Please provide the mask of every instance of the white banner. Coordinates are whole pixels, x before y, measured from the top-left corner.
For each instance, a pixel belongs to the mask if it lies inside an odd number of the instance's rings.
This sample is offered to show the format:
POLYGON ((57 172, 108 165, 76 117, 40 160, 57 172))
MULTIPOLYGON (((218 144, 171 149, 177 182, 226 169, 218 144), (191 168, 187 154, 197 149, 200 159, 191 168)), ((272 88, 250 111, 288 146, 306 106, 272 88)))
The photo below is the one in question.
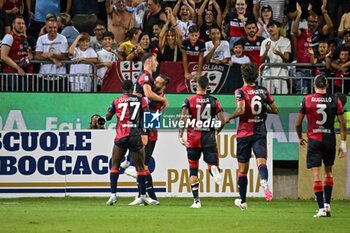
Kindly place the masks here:
MULTIPOLYGON (((109 165, 115 134, 115 130, 72 130, 70 131, 0 131, 0 197, 54 196, 109 196, 109 165)), ((164 197, 176 196, 181 197, 188 197, 192 196, 190 188, 188 166, 186 149, 178 141, 177 132, 160 132, 159 137, 153 155, 155 161, 151 160, 150 167, 157 196, 164 197)), ((238 166, 235 154, 236 146, 235 133, 224 131, 218 137, 218 149, 220 160, 220 167, 222 171, 222 185, 216 185, 210 175, 205 163, 201 158, 199 171, 200 187, 200 196, 238 196, 237 180, 238 166)), ((248 196, 261 197, 265 196, 259 185, 259 176, 256 161, 253 157, 250 161, 250 169, 248 175, 248 196)), ((118 196, 134 196, 137 190, 135 180, 121 173, 118 184, 118 196)), ((268 152, 269 186, 273 190, 272 155, 272 134, 268 133, 268 152)))

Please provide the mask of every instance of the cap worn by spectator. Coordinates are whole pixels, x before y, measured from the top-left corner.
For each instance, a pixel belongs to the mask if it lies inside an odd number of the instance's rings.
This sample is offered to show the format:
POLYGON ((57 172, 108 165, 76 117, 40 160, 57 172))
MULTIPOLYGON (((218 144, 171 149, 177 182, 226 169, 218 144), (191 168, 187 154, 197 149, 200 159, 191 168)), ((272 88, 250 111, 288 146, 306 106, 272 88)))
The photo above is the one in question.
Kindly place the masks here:
POLYGON ((56 15, 52 13, 48 13, 45 18, 47 22, 48 21, 57 21, 57 19, 56 15))
POLYGON ((272 13, 272 7, 270 5, 266 4, 267 5, 263 5, 261 9, 261 13, 262 12, 266 9, 270 10, 272 13))

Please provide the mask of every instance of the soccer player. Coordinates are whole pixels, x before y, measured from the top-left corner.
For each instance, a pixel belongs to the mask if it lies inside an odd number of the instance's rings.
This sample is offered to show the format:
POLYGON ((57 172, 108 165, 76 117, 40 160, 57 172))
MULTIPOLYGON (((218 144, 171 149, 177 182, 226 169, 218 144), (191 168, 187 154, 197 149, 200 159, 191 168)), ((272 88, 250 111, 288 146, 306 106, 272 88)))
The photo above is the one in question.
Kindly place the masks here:
MULTIPOLYGON (((195 125, 194 126, 189 124, 187 131, 187 140, 183 138, 184 128, 180 128, 179 133, 179 142, 186 147, 189 165, 191 189, 194 198, 194 202, 191 206, 191 208, 201 208, 201 203, 199 199, 199 189, 198 172, 199 160, 202 152, 204 155, 204 160, 207 164, 212 176, 217 184, 221 184, 221 176, 218 169, 219 164, 216 141, 215 134, 215 128, 210 125, 207 127, 195 125)), ((197 90, 196 94, 186 99, 183 104, 182 107, 181 121, 185 122, 192 121, 203 123, 207 121, 211 122, 216 121, 215 119, 216 115, 223 125, 225 121, 223 113, 219 100, 207 94, 207 90, 209 83, 208 77, 202 76, 197 80, 197 90), (189 114, 190 119, 186 119, 189 114)))
MULTIPOLYGON (((144 163, 145 169, 149 171, 148 169, 148 166, 153 154, 154 149, 158 138, 158 132, 156 129, 152 129, 148 131, 148 142, 145 148, 145 159, 144 163)), ((154 92, 158 95, 162 97, 164 97, 164 92, 169 83, 170 82, 168 77, 164 75, 160 74, 155 80, 154 85, 154 92)), ((148 196, 159 203, 153 187, 153 180, 150 172, 148 172, 147 176, 146 177, 146 189, 148 196)), ((161 102, 151 101, 149 105, 150 112, 157 112, 161 111, 163 105, 161 102)), ((129 205, 135 205, 142 204, 142 200, 140 196, 140 188, 139 191, 139 195, 137 196, 133 202, 129 203, 129 205)))
POLYGON ((249 168, 249 162, 253 148, 256 159, 261 181, 260 182, 261 187, 263 187, 266 200, 271 202, 272 198, 272 194, 268 187, 268 170, 266 164, 267 152, 267 148, 266 136, 267 132, 265 124, 268 112, 276 114, 279 112, 273 98, 267 90, 267 89, 261 86, 255 85, 256 79, 258 75, 257 70, 257 65, 253 63, 241 65, 241 73, 243 78, 244 84, 241 88, 236 90, 235 94, 236 98, 237 106, 234 112, 228 116, 227 122, 235 118, 239 117, 239 124, 236 137, 237 139, 237 156, 239 173, 238 174, 238 183, 240 198, 235 200, 234 204, 242 210, 247 210, 246 196, 248 179, 247 181, 247 175, 249 168))
POLYGON ((151 53, 145 53, 142 58, 143 70, 140 74, 135 84, 134 93, 135 94, 139 96, 146 97, 151 101, 162 102, 163 104, 163 108, 166 108, 168 105, 168 100, 164 97, 162 97, 158 95, 152 90, 154 86, 154 80, 152 76, 152 72, 155 72, 157 68, 158 64, 157 60, 155 55, 151 53))
POLYGON ((334 128, 334 124, 335 116, 337 116, 340 126, 340 133, 341 141, 338 153, 338 156, 341 158, 345 156, 347 152, 346 139, 346 126, 343 114, 344 113, 342 103, 338 97, 327 93, 328 81, 324 75, 317 75, 314 80, 314 85, 315 93, 305 96, 302 102, 301 107, 296 122, 296 131, 299 139, 299 143, 302 147, 307 144, 307 168, 312 170, 313 180, 313 188, 317 201, 319 210, 313 217, 331 217, 330 206, 333 186, 332 167, 335 160, 336 140, 334 128), (302 131, 302 123, 305 115, 306 115, 308 124, 308 130, 307 132, 308 142, 303 138, 302 131), (324 184, 322 184, 321 177, 321 173, 322 161, 324 165, 325 175, 324 184))
POLYGON ((142 128, 142 117, 143 111, 147 111, 147 102, 142 98, 132 94, 132 88, 133 84, 129 79, 122 82, 122 89, 124 94, 120 97, 115 99, 109 108, 106 116, 106 120, 110 121, 115 113, 117 119, 116 130, 116 136, 114 140, 115 146, 114 144, 112 155, 112 164, 110 172, 110 181, 111 195, 109 199, 106 203, 108 205, 113 205, 117 200, 116 194, 118 178, 119 178, 119 168, 121 159, 123 158, 128 149, 135 164, 137 172, 137 181, 140 186, 141 199, 144 204, 153 205, 155 204, 154 200, 146 196, 146 176, 149 171, 145 169, 144 164, 145 153, 144 152, 143 146, 147 144, 147 135, 140 135, 145 132, 142 128))

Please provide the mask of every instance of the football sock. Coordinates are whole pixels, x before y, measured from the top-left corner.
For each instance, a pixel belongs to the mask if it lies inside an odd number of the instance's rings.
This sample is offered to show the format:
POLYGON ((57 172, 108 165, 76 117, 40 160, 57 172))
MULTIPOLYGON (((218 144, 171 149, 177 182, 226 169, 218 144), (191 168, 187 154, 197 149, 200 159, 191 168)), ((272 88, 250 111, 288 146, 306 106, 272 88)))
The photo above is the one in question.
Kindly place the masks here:
POLYGON ((315 194, 319 209, 325 208, 324 207, 323 190, 323 186, 321 181, 314 181, 313 184, 313 189, 315 194))
POLYGON ((331 200, 333 185, 334 185, 333 181, 333 177, 330 177, 326 176, 324 182, 324 189, 325 203, 330 204, 331 200))
POLYGON ((119 176, 119 172, 118 168, 112 168, 110 171, 110 185, 111 193, 114 193, 115 195, 117 188, 117 183, 119 176))
POLYGON ((261 164, 258 168, 260 176, 261 181, 262 180, 266 180, 267 182, 268 178, 268 172, 266 164, 261 164))
POLYGON ((246 202, 246 196, 248 180, 247 179, 247 174, 245 173, 239 173, 238 176, 238 184, 239 192, 241 200, 241 202, 242 204, 246 202))
POLYGON ((139 187, 140 194, 141 196, 146 194, 146 186, 145 184, 147 173, 146 171, 137 171, 137 181, 139 185, 140 189, 139 187))
POLYGON ((151 174, 148 174, 146 177, 146 190, 149 197, 155 200, 157 200, 157 199, 154 189, 153 184, 153 180, 151 174))
POLYGON ((194 184, 191 184, 191 188, 192 192, 195 202, 199 201, 199 182, 198 182, 194 184))

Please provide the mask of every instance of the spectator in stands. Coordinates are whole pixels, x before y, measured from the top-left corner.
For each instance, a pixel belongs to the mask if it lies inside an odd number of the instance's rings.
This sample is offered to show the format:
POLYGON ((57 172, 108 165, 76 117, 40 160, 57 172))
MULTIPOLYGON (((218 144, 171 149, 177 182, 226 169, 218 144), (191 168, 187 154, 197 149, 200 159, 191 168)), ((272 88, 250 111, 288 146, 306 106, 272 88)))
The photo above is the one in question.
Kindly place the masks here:
POLYGON ((98 1, 96 0, 74 0, 72 6, 72 13, 71 11, 73 24, 79 32, 86 32, 92 35, 92 26, 96 23, 99 10, 98 1))
POLYGON ((79 34, 79 32, 72 24, 71 18, 69 14, 65 13, 61 13, 57 18, 58 28, 61 29, 61 34, 67 38, 68 43, 69 47, 74 41, 79 34))
POLYGON ((166 9, 167 18, 166 22, 161 31, 159 37, 159 52, 157 58, 159 62, 164 61, 174 61, 172 62, 181 61, 182 59, 182 54, 180 46, 181 46, 182 42, 182 34, 178 27, 176 27, 176 20, 170 8, 166 9), (169 25, 171 25, 170 29, 169 25))
POLYGON ((168 17, 165 12, 162 11, 162 8, 160 4, 160 0, 147 0, 148 11, 145 14, 143 20, 143 31, 152 36, 153 30, 153 25, 157 24, 161 21, 165 23, 167 21, 167 17, 168 17))
POLYGON ((203 40, 199 39, 200 34, 199 31, 199 27, 196 25, 192 25, 189 29, 189 38, 185 39, 182 43, 181 47, 182 51, 182 56, 184 73, 185 79, 189 80, 193 78, 196 80, 201 76, 203 64, 205 48, 205 44, 203 40), (189 71, 189 64, 190 62, 194 62, 198 64, 197 69, 193 76, 189 71))
MULTIPOLYGON (((56 15, 52 13, 48 13, 45 18, 46 22, 45 20, 45 25, 40 29, 39 36, 41 36, 48 33, 47 28, 47 23, 50 21, 57 21, 57 19, 56 15)), ((58 28, 58 32, 60 29, 61 28, 58 28)))
POLYGON ((94 36, 91 37, 90 42, 90 47, 94 49, 96 52, 102 49, 103 45, 102 43, 103 39, 103 35, 106 31, 106 25, 103 21, 99 20, 97 20, 93 28, 94 36))
POLYGON ((328 0, 327 3, 327 11, 329 12, 330 16, 331 20, 332 19, 336 29, 337 27, 338 29, 338 24, 340 27, 340 21, 341 23, 340 17, 347 13, 349 14, 350 12, 350 1, 346 0, 328 0))
POLYGON ((340 51, 345 47, 346 47, 350 48, 350 29, 346 29, 343 34, 344 34, 343 39, 344 42, 338 47, 335 49, 332 59, 332 61, 337 60, 339 57, 340 51))
POLYGON ((269 36, 268 30, 267 29, 267 25, 273 18, 273 14, 272 7, 269 5, 263 5, 261 9, 261 15, 258 19, 258 29, 257 35, 262 37, 264 38, 268 38, 269 36))
POLYGON ((210 41, 209 32, 211 27, 215 25, 216 26, 221 27, 222 21, 222 14, 221 10, 219 6, 216 2, 215 0, 210 1, 211 0, 204 0, 199 10, 198 11, 198 17, 197 21, 198 25, 200 28, 200 39, 203 39, 205 42, 210 41), (209 1, 212 2, 213 7, 214 5, 215 11, 213 10, 206 9, 206 7, 209 1), (204 17, 203 15, 204 12, 204 17))
POLYGON ((279 22, 283 22, 285 17, 286 17, 284 13, 285 9, 286 1, 284 0, 253 0, 253 13, 256 21, 259 21, 259 18, 263 17, 263 7, 269 5, 271 8, 271 12, 273 12, 272 19, 270 20, 275 20, 279 22))
POLYGON ((11 25, 13 20, 14 19, 16 15, 23 15, 24 11, 24 4, 23 0, 2 0, 3 4, 3 8, 6 12, 7 15, 8 25, 11 25))
POLYGON ((45 83, 41 90, 48 91, 58 91, 67 90, 66 86, 64 85, 64 81, 59 74, 66 74, 66 68, 62 65, 61 60, 68 60, 68 43, 66 38, 62 35, 57 32, 57 21, 49 21, 47 24, 47 29, 48 33, 39 37, 37 41, 35 54, 34 58, 37 60, 42 60, 49 61, 55 64, 41 64, 39 73, 44 75, 43 76, 44 81, 39 83, 45 83))
POLYGON ((159 22, 158 23, 153 25, 153 33, 151 37, 151 41, 152 45, 154 45, 158 46, 159 36, 160 32, 164 25, 165 24, 161 21, 159 22))
POLYGON ((111 0, 107 0, 106 3, 106 11, 108 14, 108 31, 114 32, 115 40, 118 46, 120 43, 124 42, 126 38, 126 34, 131 28, 135 26, 135 21, 134 16, 133 14, 126 11, 124 0, 116 0, 112 1, 117 5, 113 5, 111 0))
POLYGON ((339 38, 343 38, 344 36, 344 31, 348 29, 350 29, 350 12, 346 13, 344 13, 341 18, 341 19, 338 30, 338 36, 339 38))
MULTIPOLYGON (((62 0, 53 0, 49 1, 45 0, 34 0, 35 4, 35 9, 33 13, 32 8, 32 4, 33 0, 26 0, 26 2, 28 14, 31 19, 31 21, 28 32, 31 35, 35 38, 37 38, 39 34, 41 28, 45 25, 46 20, 45 16, 49 13, 51 13, 57 16, 61 13, 61 7, 60 9, 61 1, 62 0)), ((65 13, 67 13, 70 11, 72 4, 72 0, 67 0, 67 5, 65 13)))
MULTIPOLYGON (((183 1, 178 1, 174 8, 173 9, 173 13, 174 15, 177 19, 177 26, 180 30, 182 32, 183 38, 184 39, 188 38, 188 33, 189 27, 196 23, 196 14, 194 10, 194 4, 192 7, 191 4, 187 1, 189 0, 181 0, 183 1), (179 10, 180 8, 180 12, 178 15, 179 10)), ((195 4, 192 2, 191 2, 191 3, 195 4)))
POLYGON ((138 43, 135 48, 133 48, 131 53, 127 56, 126 60, 133 61, 141 61, 142 56, 146 53, 153 53, 151 46, 149 34, 143 32, 139 37, 139 39, 138 43))
POLYGON ((235 7, 235 12, 231 12, 226 15, 225 20, 226 25, 224 25, 230 27, 225 30, 230 32, 229 33, 230 43, 230 47, 231 49, 234 43, 235 42, 241 38, 246 36, 245 30, 244 29, 244 25, 247 20, 254 20, 254 18, 251 12, 247 11, 247 5, 246 0, 236 0, 235 7))
POLYGON ((235 64, 244 64, 251 63, 249 57, 243 54, 244 50, 244 45, 242 41, 243 40, 239 40, 234 43, 232 51, 233 49, 233 54, 231 57, 231 59, 228 64, 230 65, 235 64))
POLYGON ((121 55, 122 59, 122 60, 126 60, 126 59, 132 52, 138 43, 139 39, 140 36, 142 32, 141 29, 134 27, 127 32, 126 41, 121 44, 118 49, 118 53, 121 55))
MULTIPOLYGON (((310 61, 309 50, 310 46, 316 54, 318 46, 320 39, 329 35, 333 28, 332 22, 327 13, 325 4, 322 5, 322 12, 324 19, 326 23, 322 28, 319 28, 319 19, 317 15, 313 14, 309 15, 307 19, 307 29, 299 29, 299 24, 303 12, 301 6, 296 2, 297 14, 292 29, 293 33, 297 39, 296 42, 296 53, 297 63, 309 63, 310 61)), ((296 94, 305 94, 310 93, 312 88, 311 83, 311 79, 296 79, 296 94)), ((296 77, 311 77, 312 73, 310 69, 301 68, 297 68, 296 73, 296 77)))
POLYGON ((318 47, 318 52, 315 56, 314 50, 310 47, 308 53, 309 51, 310 59, 310 63, 314 65, 315 64, 322 64, 325 66, 323 67, 318 67, 314 70, 313 75, 314 76, 322 74, 323 75, 327 75, 326 72, 327 66, 326 64, 328 59, 328 69, 331 65, 330 54, 327 41, 323 40, 324 41, 320 41, 318 47), (328 53, 328 57, 327 55, 328 53))
MULTIPOLYGON (((70 74, 69 78, 70 86, 70 92, 89 92, 91 91, 93 76, 92 66, 89 64, 72 64, 70 67, 70 74)), ((97 54, 93 49, 89 47, 90 41, 90 37, 88 33, 84 33, 79 34, 73 43, 69 48, 69 55, 72 56, 71 59, 75 63, 91 63, 98 64, 97 54)))
MULTIPOLYGON (((33 58, 32 51, 27 40, 25 22, 23 16, 17 15, 13 20, 12 27, 12 31, 3 38, 1 48, 1 58, 3 61, 3 73, 18 73, 19 76, 23 76, 27 73, 32 73, 32 65, 30 65, 30 60, 33 58)), ((22 77, 17 77, 18 81, 18 86, 15 80, 15 76, 8 76, 7 83, 7 87, 9 91, 18 90, 22 90, 25 86, 26 80, 22 77)))
MULTIPOLYGON (((261 63, 267 62, 268 63, 288 63, 291 51, 291 44, 289 38, 280 37, 281 23, 273 20, 267 25, 270 36, 270 38, 265 39, 262 43, 261 47, 260 54, 261 63)), ((280 77, 288 77, 288 69, 282 66, 280 67, 265 67, 263 74, 263 76, 268 77, 263 81, 263 85, 273 94, 288 94, 287 80, 280 77), (269 78, 270 75, 273 78, 269 78)))
POLYGON ((112 46, 113 44, 114 38, 114 34, 111 32, 109 32, 108 31, 103 33, 102 37, 102 41, 103 47, 101 50, 97 51, 98 60, 99 62, 97 65, 98 69, 97 70, 97 91, 101 91, 101 88, 104 76, 107 70, 112 64, 114 62, 118 60, 118 55, 117 51, 113 50, 112 46))
POLYGON ((142 26, 144 15, 147 9, 147 1, 145 0, 133 0, 132 2, 131 0, 132 7, 127 7, 127 10, 134 15, 135 21, 135 26, 141 28, 142 26))
POLYGON ((243 47, 244 55, 245 55, 249 57, 250 61, 256 63, 259 67, 261 63, 260 58, 260 53, 261 45, 264 39, 264 38, 257 35, 257 29, 256 22, 253 20, 248 20, 245 25, 246 37, 239 39, 242 41, 244 48, 243 47))
POLYGON ((213 26, 210 30, 210 35, 211 41, 206 42, 205 44, 206 50, 204 54, 205 62, 207 63, 224 64, 228 64, 228 60, 229 61, 231 56, 229 47, 229 43, 225 40, 221 40, 221 31, 219 27, 213 26))
POLYGON ((6 33, 10 33, 11 29, 11 26, 12 22, 9 23, 8 19, 7 21, 7 15, 5 11, 2 7, 0 3, 0 42, 1 40, 4 36, 6 33))
MULTIPOLYGON (((339 78, 350 77, 349 72, 350 63, 349 48, 345 47, 343 48, 342 48, 339 55, 339 59, 336 60, 332 62, 332 67, 337 70, 336 71, 336 77, 339 78)), ((338 80, 334 80, 334 92, 341 92, 347 95, 349 94, 350 90, 350 85, 349 81, 338 80), (344 92, 342 89, 343 84, 344 86, 344 92)))

